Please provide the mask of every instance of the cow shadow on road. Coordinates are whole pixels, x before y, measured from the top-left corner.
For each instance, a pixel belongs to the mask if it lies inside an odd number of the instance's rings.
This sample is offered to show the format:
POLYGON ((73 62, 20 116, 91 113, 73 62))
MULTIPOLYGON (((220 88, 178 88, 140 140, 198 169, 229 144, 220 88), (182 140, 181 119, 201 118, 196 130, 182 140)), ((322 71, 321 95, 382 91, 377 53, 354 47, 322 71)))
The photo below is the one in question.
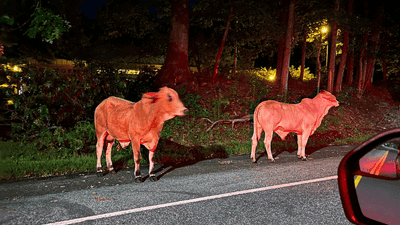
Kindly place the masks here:
MULTIPOLYGON (((156 161, 155 172, 157 175, 157 179, 161 178, 165 175, 179 168, 187 167, 195 164, 202 161, 217 158, 223 159, 229 157, 229 156, 224 147, 220 145, 213 145, 205 147, 203 146, 196 146, 188 147, 172 141, 164 139, 160 139, 159 145, 156 151, 156 161), (163 152, 157 156, 157 151, 163 152)), ((144 148, 142 156, 148 161, 148 150, 144 148)), ((148 179, 147 175, 144 179, 148 179)), ((180 172, 185 173, 185 170, 180 172)))
MULTIPOLYGON (((275 159, 281 155, 285 152, 288 152, 291 157, 297 157, 297 148, 290 148, 286 149, 279 149, 275 151, 272 150, 272 154, 275 159)), ((307 158, 312 159, 313 155, 312 154, 321 149, 330 145, 326 144, 326 145, 322 145, 306 147, 305 153, 307 157, 307 158)), ((267 157, 266 151, 265 151, 260 154, 257 156, 256 154, 256 161, 258 162, 261 158, 266 157, 267 157)))

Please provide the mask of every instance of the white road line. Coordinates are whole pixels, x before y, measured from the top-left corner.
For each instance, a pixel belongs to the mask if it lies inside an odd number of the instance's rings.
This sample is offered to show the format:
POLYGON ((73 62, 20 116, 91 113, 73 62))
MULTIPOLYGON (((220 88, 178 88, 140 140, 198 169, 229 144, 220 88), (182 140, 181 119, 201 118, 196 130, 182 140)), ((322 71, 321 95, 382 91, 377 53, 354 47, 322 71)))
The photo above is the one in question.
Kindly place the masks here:
POLYGON ((46 224, 47 225, 60 225, 78 223, 90 220, 93 220, 110 217, 122 215, 139 212, 143 211, 156 209, 173 206, 203 201, 221 198, 250 193, 281 188, 288 187, 305 184, 318 182, 336 179, 339 177, 337 176, 331 176, 327 177, 297 182, 266 187, 253 189, 234 192, 204 197, 174 202, 157 205, 138 208, 127 210, 97 215, 86 217, 69 220, 54 223, 46 224))

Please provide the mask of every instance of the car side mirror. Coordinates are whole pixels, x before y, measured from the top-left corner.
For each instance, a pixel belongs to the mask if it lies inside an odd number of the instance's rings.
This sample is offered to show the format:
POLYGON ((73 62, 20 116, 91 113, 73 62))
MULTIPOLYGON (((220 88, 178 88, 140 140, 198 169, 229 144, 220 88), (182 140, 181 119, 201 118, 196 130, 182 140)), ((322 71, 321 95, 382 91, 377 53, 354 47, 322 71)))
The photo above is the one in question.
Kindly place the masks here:
POLYGON ((356 224, 400 224, 400 128, 382 133, 368 140, 347 154, 342 160, 338 169, 338 182, 340 195, 344 211, 349 221, 356 224))

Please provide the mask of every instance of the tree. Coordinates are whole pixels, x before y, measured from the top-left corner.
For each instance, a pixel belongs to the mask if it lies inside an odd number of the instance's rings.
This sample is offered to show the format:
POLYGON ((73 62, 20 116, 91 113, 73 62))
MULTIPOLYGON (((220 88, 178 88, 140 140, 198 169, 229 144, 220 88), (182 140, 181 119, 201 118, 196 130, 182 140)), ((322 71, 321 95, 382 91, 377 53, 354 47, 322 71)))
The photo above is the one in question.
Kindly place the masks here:
POLYGON ((230 25, 231 21, 233 17, 233 13, 234 5, 232 5, 231 8, 230 14, 228 20, 225 30, 220 46, 216 59, 215 65, 213 71, 213 73, 212 78, 214 82, 217 74, 220 61, 220 60, 222 53, 226 40, 230 25))
POLYGON ((54 40, 59 39, 70 27, 69 22, 60 16, 53 13, 51 5, 44 4, 40 1, 37 1, 36 4, 29 4, 24 1, 20 2, 16 1, 9 1, 3 0, 0 6, 0 24, 3 31, 1 37, 1 42, 11 46, 16 43, 8 41, 15 36, 14 32, 17 31, 20 36, 21 32, 31 38, 35 38, 40 35, 42 40, 51 44, 52 44, 54 40), (24 9, 28 11, 30 15, 28 18, 21 14, 21 10, 25 10, 24 9), (30 22, 29 28, 27 30, 24 26, 30 22), (30 10, 34 7, 34 11, 30 10), (44 7, 50 7, 48 9, 44 7))
POLYGON ((197 89, 197 84, 191 74, 189 67, 188 53, 189 39, 189 0, 171 0, 171 15, 172 13, 170 35, 166 58, 162 67, 158 74, 155 82, 159 86, 167 85, 173 87, 185 82, 193 90, 197 89))
MULTIPOLYGON (((343 36, 343 45, 341 58, 337 75, 337 77, 334 92, 340 92, 342 89, 342 84, 345 66, 346 65, 349 45, 349 37, 350 33, 348 28, 346 29, 345 30, 343 36)), ((351 16, 353 11, 353 0, 349 0, 348 5, 348 15, 351 16)))
POLYGON ((286 33, 285 44, 283 60, 282 65, 281 84, 280 89, 280 94, 286 94, 288 89, 288 78, 291 48, 292 46, 292 38, 294 26, 294 22, 295 4, 295 0, 290 0, 289 6, 288 19, 288 24, 286 33))
MULTIPOLYGON (((332 93, 333 91, 334 80, 335 72, 335 62, 336 50, 336 46, 337 34, 338 26, 337 22, 333 22, 332 25, 332 34, 330 50, 329 58, 329 62, 328 79, 327 91, 332 93)), ((335 0, 335 4, 334 8, 336 12, 337 11, 339 10, 339 0, 335 0)))

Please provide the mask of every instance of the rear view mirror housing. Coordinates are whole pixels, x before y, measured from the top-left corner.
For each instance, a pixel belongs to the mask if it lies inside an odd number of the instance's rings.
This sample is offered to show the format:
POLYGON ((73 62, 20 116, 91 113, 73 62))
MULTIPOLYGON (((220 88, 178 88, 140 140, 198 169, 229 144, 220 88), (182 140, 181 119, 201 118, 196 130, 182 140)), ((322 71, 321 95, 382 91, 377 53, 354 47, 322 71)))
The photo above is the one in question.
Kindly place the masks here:
POLYGON ((400 224, 400 128, 384 132, 368 140, 347 154, 342 160, 338 169, 338 179, 339 191, 344 211, 346 216, 350 222, 357 224, 400 224))

